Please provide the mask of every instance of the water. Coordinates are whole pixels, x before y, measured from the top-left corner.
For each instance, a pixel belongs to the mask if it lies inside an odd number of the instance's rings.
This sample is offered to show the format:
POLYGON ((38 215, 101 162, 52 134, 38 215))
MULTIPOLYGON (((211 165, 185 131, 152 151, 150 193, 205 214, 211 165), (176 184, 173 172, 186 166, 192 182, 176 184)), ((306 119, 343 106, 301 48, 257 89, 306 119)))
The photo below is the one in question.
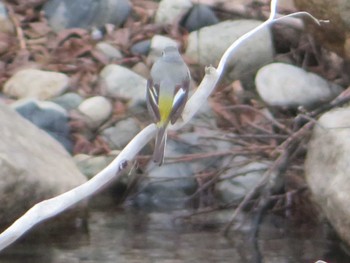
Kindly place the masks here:
POLYGON ((201 216, 187 219, 176 219, 176 213, 144 213, 137 211, 128 211, 115 209, 104 211, 94 210, 90 212, 87 229, 76 232, 68 230, 53 234, 48 227, 43 230, 29 232, 24 240, 16 243, 1 253, 0 262, 5 263, 33 262, 38 263, 75 263, 82 262, 86 263, 101 262, 141 263, 156 262, 168 263, 187 262, 241 262, 256 262, 260 258, 262 262, 274 263, 305 262, 314 262, 319 259, 334 263, 350 262, 350 258, 341 250, 341 244, 337 238, 331 235, 332 232, 326 224, 315 224, 308 226, 294 226, 284 219, 276 216, 267 216, 260 228, 259 237, 256 244, 249 239, 250 227, 249 220, 243 217, 239 219, 239 227, 231 233, 229 238, 224 237, 220 232, 229 212, 218 214, 205 214, 201 216), (257 244, 259 250, 255 249, 257 244))

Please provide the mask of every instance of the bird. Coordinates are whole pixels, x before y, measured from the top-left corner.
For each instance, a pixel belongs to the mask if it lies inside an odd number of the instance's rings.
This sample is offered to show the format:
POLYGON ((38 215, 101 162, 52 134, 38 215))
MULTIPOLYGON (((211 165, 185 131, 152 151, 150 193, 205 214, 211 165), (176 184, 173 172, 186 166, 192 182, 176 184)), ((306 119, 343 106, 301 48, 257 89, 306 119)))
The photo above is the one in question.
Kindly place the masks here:
POLYGON ((177 47, 169 46, 163 50, 162 55, 153 65, 150 73, 150 77, 147 81, 146 101, 148 110, 157 126, 157 131, 153 156, 153 161, 160 166, 164 163, 164 153, 166 145, 167 135, 167 128, 169 123, 174 124, 182 114, 184 108, 188 99, 190 83, 191 78, 189 69, 181 56, 177 47))

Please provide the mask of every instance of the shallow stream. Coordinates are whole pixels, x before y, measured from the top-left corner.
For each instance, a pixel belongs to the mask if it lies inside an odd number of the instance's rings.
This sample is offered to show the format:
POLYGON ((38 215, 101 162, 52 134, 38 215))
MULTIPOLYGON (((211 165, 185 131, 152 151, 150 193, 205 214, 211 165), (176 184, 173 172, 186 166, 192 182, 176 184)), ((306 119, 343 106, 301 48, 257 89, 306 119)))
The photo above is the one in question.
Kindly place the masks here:
POLYGON ((285 219, 275 216, 267 216, 260 227, 259 236, 255 243, 249 238, 251 230, 250 221, 242 217, 231 233, 229 238, 224 237, 220 232, 223 226, 222 217, 208 214, 184 220, 180 218, 176 219, 179 212, 175 213, 145 213, 137 211, 128 211, 119 209, 105 211, 95 210, 90 212, 87 227, 75 234, 70 231, 62 231, 53 237, 47 232, 44 238, 40 231, 30 231, 26 237, 0 253, 0 263, 17 263, 21 262, 48 263, 73 263, 82 262, 86 263, 101 262, 107 263, 112 262, 138 263, 159 262, 171 263, 184 262, 203 263, 210 262, 238 262, 242 263, 249 262, 285 263, 294 262, 314 262, 319 259, 332 263, 339 263, 350 262, 350 259, 341 248, 341 244, 326 224, 303 226, 293 226, 285 219))

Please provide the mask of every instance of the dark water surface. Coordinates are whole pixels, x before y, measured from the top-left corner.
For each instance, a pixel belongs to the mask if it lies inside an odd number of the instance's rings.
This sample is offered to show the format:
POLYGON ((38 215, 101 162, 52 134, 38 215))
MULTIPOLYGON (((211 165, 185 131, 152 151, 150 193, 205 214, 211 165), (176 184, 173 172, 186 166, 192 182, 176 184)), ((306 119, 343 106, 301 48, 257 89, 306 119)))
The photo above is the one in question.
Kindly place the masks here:
POLYGON ((339 242, 327 225, 323 224, 306 226, 292 226, 285 219, 274 216, 268 216, 261 225, 258 240, 254 244, 249 237, 251 227, 248 219, 242 217, 236 230, 232 231, 229 238, 224 237, 220 232, 223 226, 223 221, 227 220, 227 215, 204 215, 187 220, 179 219, 175 220, 176 213, 144 213, 116 209, 112 211, 91 211, 86 231, 81 230, 78 234, 67 231, 62 231, 51 238, 48 229, 45 237, 34 231, 29 232, 26 238, 6 249, 0 255, 0 263, 36 262, 41 263, 68 263, 117 262, 134 263, 163 262, 167 263, 188 262, 260 262, 276 263, 293 262, 314 262, 319 259, 332 263, 339 263, 350 262, 350 258, 343 251, 339 242))

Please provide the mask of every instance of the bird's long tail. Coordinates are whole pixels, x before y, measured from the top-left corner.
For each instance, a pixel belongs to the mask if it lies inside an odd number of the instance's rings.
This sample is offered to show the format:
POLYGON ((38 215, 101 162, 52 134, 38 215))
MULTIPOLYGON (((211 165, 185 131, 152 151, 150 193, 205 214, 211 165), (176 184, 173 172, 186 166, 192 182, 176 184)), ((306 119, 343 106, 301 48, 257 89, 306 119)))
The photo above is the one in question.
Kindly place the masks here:
POLYGON ((158 164, 160 167, 163 163, 164 159, 164 155, 167 137, 167 133, 166 131, 167 125, 163 125, 163 126, 158 127, 158 129, 155 142, 155 148, 154 152, 153 157, 154 162, 158 164))

